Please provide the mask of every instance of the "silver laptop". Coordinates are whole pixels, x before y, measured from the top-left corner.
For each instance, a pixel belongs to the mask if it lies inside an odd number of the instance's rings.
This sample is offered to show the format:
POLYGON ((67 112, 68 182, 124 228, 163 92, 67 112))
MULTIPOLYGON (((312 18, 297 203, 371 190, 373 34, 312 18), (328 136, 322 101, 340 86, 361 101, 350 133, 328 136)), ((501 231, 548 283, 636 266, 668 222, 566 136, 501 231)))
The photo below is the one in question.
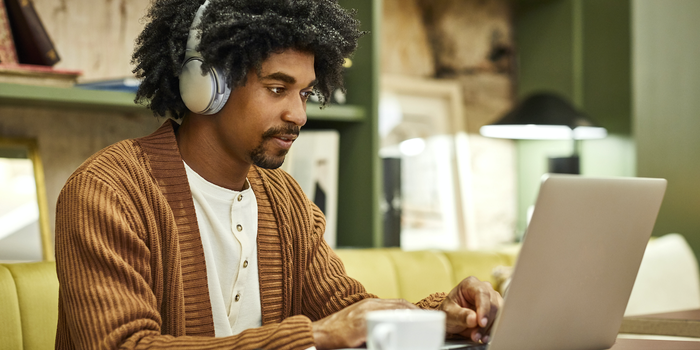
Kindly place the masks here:
MULTIPOLYGON (((544 175, 535 207, 502 308, 492 329, 490 343, 476 347, 491 350, 528 349, 552 350, 583 349, 608 349, 614 344, 638 270, 666 189, 666 180, 642 178, 594 178, 571 175, 544 175)), ((472 348, 449 341, 444 349, 472 348)))

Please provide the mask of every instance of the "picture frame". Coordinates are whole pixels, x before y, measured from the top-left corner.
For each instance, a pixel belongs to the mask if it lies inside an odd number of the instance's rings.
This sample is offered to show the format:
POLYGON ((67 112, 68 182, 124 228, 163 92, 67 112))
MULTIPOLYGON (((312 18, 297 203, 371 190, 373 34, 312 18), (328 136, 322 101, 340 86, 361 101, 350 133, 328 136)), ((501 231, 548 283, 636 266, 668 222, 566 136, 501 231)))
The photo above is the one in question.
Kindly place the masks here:
POLYGON ((475 212, 472 188, 470 153, 464 110, 462 103, 462 89, 458 81, 384 75, 380 79, 380 114, 379 121, 380 157, 401 157, 401 201, 402 205, 401 224, 401 248, 406 250, 431 248, 452 250, 476 248, 478 244, 475 226, 475 212), (424 139, 426 154, 413 156, 407 156, 399 150, 404 141, 424 139))
POLYGON ((0 190, 0 223, 0 246, 6 249, 12 249, 12 256, 3 256, 0 252, 0 260, 8 261, 53 261, 54 257, 51 230, 47 202, 44 172, 37 141, 29 138, 14 138, 0 137, 0 175, 5 177, 0 190))
POLYGON ((339 151, 340 135, 337 130, 302 130, 286 157, 281 168, 292 176, 297 182, 310 201, 317 205, 324 215, 326 222, 324 238, 331 248, 336 248, 337 242, 337 224, 339 151))

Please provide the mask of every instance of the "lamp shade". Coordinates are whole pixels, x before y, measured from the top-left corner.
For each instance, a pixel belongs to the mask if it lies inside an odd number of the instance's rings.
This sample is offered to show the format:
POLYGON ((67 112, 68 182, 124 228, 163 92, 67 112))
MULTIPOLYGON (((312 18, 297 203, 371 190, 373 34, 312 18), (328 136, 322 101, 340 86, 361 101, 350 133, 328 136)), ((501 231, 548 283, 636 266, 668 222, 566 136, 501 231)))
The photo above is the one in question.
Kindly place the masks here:
POLYGON ((530 96, 495 123, 481 127, 480 132, 483 136, 499 138, 547 140, 564 140, 571 139, 578 140, 603 138, 607 136, 607 132, 604 128, 596 126, 587 116, 577 110, 568 102, 555 94, 547 93, 538 93, 530 96))

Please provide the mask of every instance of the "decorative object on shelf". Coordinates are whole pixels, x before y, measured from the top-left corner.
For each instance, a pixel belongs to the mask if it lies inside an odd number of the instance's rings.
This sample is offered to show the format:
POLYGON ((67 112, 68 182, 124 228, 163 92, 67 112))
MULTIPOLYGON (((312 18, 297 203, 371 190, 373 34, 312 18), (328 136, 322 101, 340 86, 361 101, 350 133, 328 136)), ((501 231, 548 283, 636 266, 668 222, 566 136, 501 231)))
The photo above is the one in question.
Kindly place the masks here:
POLYGON ((332 101, 338 104, 344 105, 347 101, 346 93, 341 90, 343 89, 336 89, 335 91, 334 89, 332 101))
POLYGON ((289 173, 297 181, 304 192, 321 210, 324 214, 326 219, 326 229, 324 235, 325 240, 332 248, 336 248, 338 189, 339 145, 340 136, 338 130, 313 130, 311 131, 301 131, 285 159, 282 169, 289 173))
POLYGON ((52 66, 61 60, 55 48, 35 9, 31 0, 4 0, 8 10, 10 22, 18 57, 18 62, 24 64, 52 66))
MULTIPOLYGON (((337 104, 342 105, 346 104, 347 100, 346 93, 344 92, 339 88, 335 89, 331 97, 331 104, 337 104)), ((315 94, 308 99, 312 103, 320 103, 320 101, 319 97, 315 94)))
POLYGON ((17 64, 18 62, 17 54, 12 34, 11 26, 9 20, 7 10, 3 0, 0 0, 0 64, 17 64))
POLYGON ((99 90, 118 91, 125 92, 136 93, 142 81, 134 77, 127 77, 125 78, 113 79, 101 80, 93 81, 76 84, 76 87, 86 89, 99 90))
MULTIPOLYGON (((400 244, 403 249, 424 249, 428 248, 443 249, 474 248, 478 246, 478 238, 476 234, 472 187, 469 142, 466 133, 460 84, 454 81, 412 78, 401 76, 382 76, 380 82, 380 105, 379 120, 380 158, 399 158, 401 163, 400 194, 401 227, 400 244)), ((395 207, 386 202, 384 208, 395 207)), ((384 176, 390 176, 391 172, 386 172, 384 176)), ((391 215, 390 211, 385 211, 385 215, 391 215)))
POLYGON ((74 70, 51 69, 53 65, 57 63, 60 59, 31 1, 27 0, 2 0, 0 8, 0 83, 6 83, 60 87, 72 87, 82 73, 74 70))
POLYGON ((51 67, 35 65, 19 64, 8 65, 0 64, 0 83, 8 83, 28 85, 33 85, 57 87, 71 87, 75 85, 78 78, 82 73, 81 71, 71 70, 55 69, 51 67))
POLYGON ((570 157, 549 157, 549 173, 565 173, 580 174, 579 157, 579 140, 606 138, 607 134, 606 129, 598 126, 588 117, 574 108, 568 101, 553 93, 538 93, 529 96, 513 109, 495 123, 481 127, 480 132, 483 136, 498 138, 538 140, 573 140, 573 151, 570 157))
MULTIPOLYGON (((336 88, 333 92, 330 98, 330 102, 333 104, 337 104, 342 105, 346 104, 347 100, 346 92, 339 88, 336 88)), ((345 69, 352 67, 353 63, 350 58, 345 58, 343 65, 345 69)), ((308 99, 313 103, 319 103, 320 101, 319 97, 315 93, 308 99)))

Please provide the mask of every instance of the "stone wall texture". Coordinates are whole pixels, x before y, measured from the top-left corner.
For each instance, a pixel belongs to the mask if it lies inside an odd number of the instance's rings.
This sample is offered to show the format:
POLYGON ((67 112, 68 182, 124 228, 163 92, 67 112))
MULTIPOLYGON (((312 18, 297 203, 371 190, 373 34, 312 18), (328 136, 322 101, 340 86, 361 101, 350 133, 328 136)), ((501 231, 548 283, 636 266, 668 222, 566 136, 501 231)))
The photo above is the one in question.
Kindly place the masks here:
POLYGON ((144 27, 143 19, 151 0, 32 0, 36 9, 62 60, 54 67, 64 69, 79 70, 83 72, 81 79, 85 81, 110 78, 119 78, 133 75, 130 62, 135 40, 144 27))

